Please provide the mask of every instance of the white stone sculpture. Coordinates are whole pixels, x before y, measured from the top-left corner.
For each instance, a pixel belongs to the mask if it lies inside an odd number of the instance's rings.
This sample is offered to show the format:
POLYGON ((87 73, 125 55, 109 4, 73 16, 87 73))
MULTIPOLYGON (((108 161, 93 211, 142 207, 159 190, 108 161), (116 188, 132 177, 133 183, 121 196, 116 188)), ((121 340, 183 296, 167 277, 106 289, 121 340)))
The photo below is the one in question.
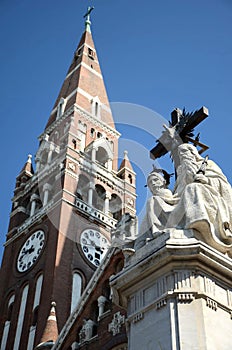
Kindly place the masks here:
POLYGON ((111 332, 112 332, 113 336, 114 336, 120 333, 120 330, 122 326, 125 322, 125 316, 123 315, 121 315, 120 311, 119 311, 114 314, 112 321, 108 326, 108 331, 111 332))
POLYGON ((232 244, 232 189, 221 169, 211 160, 200 156, 195 146, 185 143, 178 146, 175 158, 178 158, 177 177, 173 193, 167 188, 167 183, 161 172, 153 171, 149 174, 147 184, 153 195, 147 202, 147 206, 146 215, 140 229, 140 236, 135 244, 135 250, 144 244, 147 239, 154 238, 156 232, 161 232, 167 229, 173 228, 178 229, 193 229, 197 236, 216 247, 218 244, 230 248, 232 244))
POLYGON ((95 325, 95 323, 90 319, 86 320, 86 318, 83 322, 83 325, 79 333, 79 337, 80 343, 81 344, 85 341, 86 341, 90 340, 93 336, 93 329, 95 325))

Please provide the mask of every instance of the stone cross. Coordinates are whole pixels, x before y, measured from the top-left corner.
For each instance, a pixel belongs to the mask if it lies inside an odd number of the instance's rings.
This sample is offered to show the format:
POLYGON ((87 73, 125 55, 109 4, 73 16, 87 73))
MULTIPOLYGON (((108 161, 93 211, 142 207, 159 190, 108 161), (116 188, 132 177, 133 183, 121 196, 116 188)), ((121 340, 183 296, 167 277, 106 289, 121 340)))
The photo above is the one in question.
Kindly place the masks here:
POLYGON ((91 11, 95 8, 92 6, 91 8, 90 5, 87 9, 87 11, 85 15, 83 17, 88 19, 86 20, 90 20, 90 15, 91 11))
POLYGON ((125 316, 120 314, 120 311, 114 314, 112 321, 108 326, 108 331, 113 333, 113 336, 120 333, 121 326, 125 323, 125 316))
MULTIPOLYGON (((182 142, 186 142, 190 141, 196 146, 200 146, 201 148, 200 153, 209 148, 197 139, 191 139, 193 129, 199 124, 206 118, 208 117, 208 109, 204 106, 198 110, 193 113, 186 113, 184 110, 183 112, 178 108, 174 110, 171 114, 171 120, 169 130, 173 130, 177 134, 179 138, 182 142)), ((166 143, 165 137, 168 132, 167 130, 168 128, 164 126, 166 130, 165 130, 161 136, 157 141, 157 145, 150 151, 150 155, 152 159, 156 159, 164 156, 167 152, 171 150, 172 145, 166 143)))

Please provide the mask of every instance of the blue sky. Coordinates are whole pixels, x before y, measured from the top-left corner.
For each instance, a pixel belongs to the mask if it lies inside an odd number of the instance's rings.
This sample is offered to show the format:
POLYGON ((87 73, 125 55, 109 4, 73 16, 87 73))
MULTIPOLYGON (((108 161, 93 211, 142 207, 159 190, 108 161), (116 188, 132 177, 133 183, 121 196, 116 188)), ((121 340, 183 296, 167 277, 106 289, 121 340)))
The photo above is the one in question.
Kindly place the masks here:
MULTIPOLYGON (((5 241, 13 191, 16 177, 26 160, 29 153, 35 154, 38 144, 37 138, 43 130, 66 73, 83 30, 83 16, 88 5, 94 5, 95 9, 92 15, 92 31, 110 101, 135 104, 145 107, 147 117, 141 116, 131 117, 129 126, 125 126, 123 116, 119 117, 120 124, 118 128, 122 134, 122 148, 126 146, 139 174, 138 179, 138 212, 143 207, 145 200, 144 184, 147 167, 152 164, 148 156, 148 150, 153 147, 155 131, 157 122, 149 109, 168 119, 174 107, 185 108, 189 111, 198 109, 204 105, 209 108, 209 118, 198 128, 201 133, 201 140, 210 146, 208 153, 211 158, 218 163, 227 177, 232 182, 231 142, 232 120, 231 110, 232 90, 232 0, 164 0, 160 1, 116 0, 70 1, 52 0, 31 1, 27 0, 0 0, 0 76, 1 136, 0 140, 1 162, 0 245, 5 241), (135 145, 147 153, 147 159, 133 155, 135 145), (139 128, 134 128, 130 125, 136 125, 139 119, 139 128), (144 119, 144 126, 140 125, 144 119), (150 133, 145 135, 144 130, 150 133)), ((167 169, 173 167, 167 157, 159 163, 167 169)))

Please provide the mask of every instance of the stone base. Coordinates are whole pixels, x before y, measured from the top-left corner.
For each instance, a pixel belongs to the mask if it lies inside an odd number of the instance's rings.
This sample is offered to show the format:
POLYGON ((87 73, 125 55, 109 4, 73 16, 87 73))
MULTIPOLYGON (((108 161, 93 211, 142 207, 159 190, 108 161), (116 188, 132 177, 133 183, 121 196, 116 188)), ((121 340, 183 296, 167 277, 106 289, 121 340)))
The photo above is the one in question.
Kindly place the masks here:
POLYGON ((231 350, 232 308, 232 260, 207 244, 197 240, 191 230, 169 230, 168 232, 158 235, 144 246, 133 254, 127 257, 125 268, 116 276, 111 279, 114 302, 127 309, 127 321, 128 327, 129 349, 134 350, 148 349, 183 350, 216 350, 220 349, 231 350))

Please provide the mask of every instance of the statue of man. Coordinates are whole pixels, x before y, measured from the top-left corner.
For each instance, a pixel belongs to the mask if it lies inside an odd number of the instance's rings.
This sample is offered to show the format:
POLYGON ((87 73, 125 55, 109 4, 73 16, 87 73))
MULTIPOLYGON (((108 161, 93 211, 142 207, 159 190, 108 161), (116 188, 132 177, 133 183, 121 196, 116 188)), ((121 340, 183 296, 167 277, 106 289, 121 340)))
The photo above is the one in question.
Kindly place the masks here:
POLYGON ((179 200, 178 196, 173 196, 172 192, 168 188, 169 178, 164 175, 168 174, 161 169, 154 169, 149 175, 147 179, 147 185, 152 194, 152 197, 148 199, 146 206, 146 214, 141 224, 139 231, 139 235, 135 243, 134 248, 137 249, 143 246, 146 242, 146 241, 155 237, 155 233, 161 232, 166 228, 169 216, 172 211, 179 200))
POLYGON ((174 190, 174 196, 179 198, 178 205, 175 206, 169 216, 167 223, 167 227, 171 227, 187 229, 194 229, 201 233, 206 239, 209 235, 216 240, 224 242, 225 244, 232 243, 232 231, 231 227, 232 221, 232 189, 226 177, 216 163, 211 160, 205 160, 199 154, 195 146, 185 143, 178 146, 179 165, 177 168, 177 178, 174 190))

